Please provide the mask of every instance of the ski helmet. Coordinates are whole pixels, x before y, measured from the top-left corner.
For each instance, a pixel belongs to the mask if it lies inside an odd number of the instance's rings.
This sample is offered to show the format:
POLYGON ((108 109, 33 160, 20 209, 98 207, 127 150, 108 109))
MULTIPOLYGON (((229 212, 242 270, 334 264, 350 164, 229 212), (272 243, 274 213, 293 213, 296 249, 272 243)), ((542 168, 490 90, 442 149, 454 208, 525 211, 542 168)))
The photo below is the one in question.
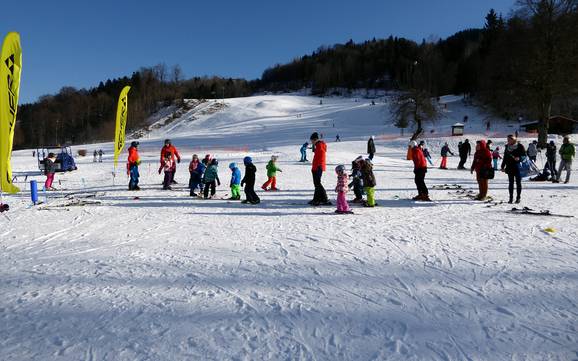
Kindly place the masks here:
POLYGON ((229 169, 233 170, 233 169, 237 168, 237 167, 236 163, 233 162, 229 164, 229 169))
MULTIPOLYGON (((138 141, 132 141, 131 143, 131 147, 138 147, 139 143, 138 141)), ((95 151, 96 153, 96 150, 95 151)))
POLYGON ((271 157, 271 161, 272 160, 276 161, 278 158, 278 156, 276 155, 272 155, 271 157))
POLYGON ((171 140, 169 139, 165 139, 164 144, 166 145, 170 145, 171 144, 171 140))
POLYGON ((245 156, 247 157, 244 157, 243 161, 245 165, 251 164, 252 162, 252 158, 249 156, 245 156))
POLYGON ((409 143, 412 148, 415 147, 419 146, 418 145, 418 143, 414 140, 413 140, 409 143))
POLYGON ((212 158, 211 165, 218 165, 218 161, 215 157, 213 160, 212 158))
POLYGON ((336 165, 335 172, 338 174, 345 172, 345 167, 342 165, 338 165, 337 167, 336 165))

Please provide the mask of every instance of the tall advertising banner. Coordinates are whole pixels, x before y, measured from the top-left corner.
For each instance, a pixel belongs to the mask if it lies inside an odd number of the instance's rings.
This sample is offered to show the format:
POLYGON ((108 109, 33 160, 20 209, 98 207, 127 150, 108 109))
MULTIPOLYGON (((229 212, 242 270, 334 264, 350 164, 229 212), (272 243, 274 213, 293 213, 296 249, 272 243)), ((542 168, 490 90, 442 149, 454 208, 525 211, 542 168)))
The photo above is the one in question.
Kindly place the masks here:
POLYGON ((18 104, 20 81, 22 62, 22 51, 20 43, 20 37, 18 33, 10 32, 5 38, 2 46, 0 62, 0 190, 7 193, 14 194, 20 191, 12 182, 11 157, 18 104))
POLYGON ((118 158, 123 149, 125 145, 125 132, 127 119, 128 107, 128 93, 130 89, 130 86, 125 86, 121 92, 118 100, 116 121, 115 138, 114 166, 115 170, 116 169, 118 158))

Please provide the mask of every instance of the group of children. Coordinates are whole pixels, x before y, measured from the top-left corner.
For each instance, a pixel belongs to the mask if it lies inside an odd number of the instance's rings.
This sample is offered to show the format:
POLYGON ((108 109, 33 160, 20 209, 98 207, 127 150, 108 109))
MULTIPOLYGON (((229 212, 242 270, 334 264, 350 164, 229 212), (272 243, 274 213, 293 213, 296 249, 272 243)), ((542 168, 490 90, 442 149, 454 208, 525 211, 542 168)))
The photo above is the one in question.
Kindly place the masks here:
MULTIPOLYGON (((189 165, 190 178, 189 182, 190 196, 196 197, 201 195, 205 199, 209 199, 214 197, 216 193, 216 187, 221 184, 218 174, 218 159, 212 158, 208 153, 201 162, 195 153, 189 165), (196 193, 198 188, 199 194, 196 193)), ((253 162, 251 157, 247 156, 243 160, 245 167, 245 176, 241 179, 241 172, 236 163, 230 163, 229 168, 231 172, 231 179, 229 185, 231 194, 228 200, 241 200, 240 190, 243 186, 246 197, 241 203, 259 204, 260 200, 254 190, 257 169, 253 162)), ((265 190, 271 190, 276 191, 276 172, 281 171, 276 165, 277 157, 273 155, 267 167, 268 181, 261 187, 265 190)))
POLYGON ((353 188, 355 196, 351 203, 361 203, 366 207, 374 207, 377 205, 375 201, 375 193, 376 179, 373 172, 373 163, 369 158, 364 160, 362 156, 358 156, 352 163, 351 174, 348 175, 344 165, 338 165, 335 169, 337 176, 337 185, 335 189, 337 196, 337 208, 336 213, 342 214, 353 213, 346 199, 346 194, 349 189, 353 188), (364 193, 368 199, 363 201, 364 193), (348 181, 351 177, 351 182, 348 181))

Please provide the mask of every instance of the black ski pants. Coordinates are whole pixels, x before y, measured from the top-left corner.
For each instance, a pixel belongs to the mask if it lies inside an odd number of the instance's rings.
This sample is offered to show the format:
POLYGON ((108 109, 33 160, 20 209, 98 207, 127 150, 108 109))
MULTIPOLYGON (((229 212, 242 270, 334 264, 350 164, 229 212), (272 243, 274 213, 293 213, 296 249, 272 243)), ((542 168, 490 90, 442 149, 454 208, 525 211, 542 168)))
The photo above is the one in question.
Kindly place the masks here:
POLYGON ((416 168, 415 170, 414 168, 415 179, 414 177, 415 182, 418 192, 419 195, 427 195, 429 194, 428 189, 425 183, 425 177, 427 172, 427 168, 416 168))
POLYGON ((313 200, 315 202, 323 203, 328 202, 328 200, 326 192, 321 182, 322 174, 323 176, 323 171, 321 167, 316 168, 318 169, 312 170, 313 183, 315 188, 313 200))

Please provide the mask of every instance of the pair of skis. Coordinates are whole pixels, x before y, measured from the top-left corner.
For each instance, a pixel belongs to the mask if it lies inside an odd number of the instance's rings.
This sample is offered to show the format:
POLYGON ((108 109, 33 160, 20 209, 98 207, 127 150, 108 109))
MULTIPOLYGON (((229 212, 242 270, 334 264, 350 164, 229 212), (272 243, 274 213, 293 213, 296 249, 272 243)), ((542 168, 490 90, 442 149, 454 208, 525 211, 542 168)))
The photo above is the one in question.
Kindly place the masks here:
POLYGON ((540 216, 550 216, 557 217, 571 218, 575 217, 571 215, 567 215, 551 213, 549 210, 541 210, 539 211, 526 207, 521 208, 523 209, 513 208, 508 212, 515 214, 535 215, 540 216))

